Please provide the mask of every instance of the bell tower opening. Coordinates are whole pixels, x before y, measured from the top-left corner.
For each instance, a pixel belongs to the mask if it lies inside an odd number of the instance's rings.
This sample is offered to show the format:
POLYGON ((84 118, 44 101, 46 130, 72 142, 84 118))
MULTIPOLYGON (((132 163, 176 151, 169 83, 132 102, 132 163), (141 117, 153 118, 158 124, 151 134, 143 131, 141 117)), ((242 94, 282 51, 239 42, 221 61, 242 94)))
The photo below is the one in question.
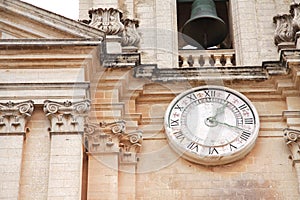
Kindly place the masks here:
POLYGON ((229 23, 228 0, 177 0, 177 25, 179 34, 178 39, 179 49, 228 49, 232 48, 232 44, 229 31, 230 31, 229 23))

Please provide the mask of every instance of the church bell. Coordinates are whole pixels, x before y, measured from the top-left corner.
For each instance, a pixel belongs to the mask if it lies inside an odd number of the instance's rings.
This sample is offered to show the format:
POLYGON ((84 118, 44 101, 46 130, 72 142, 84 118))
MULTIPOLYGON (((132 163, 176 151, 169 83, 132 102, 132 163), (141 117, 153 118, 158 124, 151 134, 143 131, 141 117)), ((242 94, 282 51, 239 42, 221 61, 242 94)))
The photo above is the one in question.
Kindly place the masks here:
POLYGON ((213 0, 194 0, 192 6, 191 16, 189 20, 184 24, 182 31, 183 35, 183 39, 189 44, 198 47, 200 43, 200 45, 205 48, 214 46, 219 44, 226 38, 228 30, 225 23, 222 19, 217 16, 216 8, 215 4, 213 0))

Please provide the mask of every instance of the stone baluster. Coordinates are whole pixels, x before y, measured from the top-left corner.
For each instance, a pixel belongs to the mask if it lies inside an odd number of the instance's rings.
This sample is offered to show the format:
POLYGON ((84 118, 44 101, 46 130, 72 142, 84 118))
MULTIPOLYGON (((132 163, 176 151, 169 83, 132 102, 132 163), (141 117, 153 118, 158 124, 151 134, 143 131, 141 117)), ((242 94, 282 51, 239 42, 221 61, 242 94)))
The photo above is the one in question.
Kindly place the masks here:
POLYGON ((10 101, 6 103, 0 103, 0 156, 1 163, 0 168, 0 189, 1 197, 5 199, 17 199, 21 198, 19 195, 21 171, 22 156, 23 150, 23 145, 26 133, 26 124, 31 116, 34 109, 33 101, 28 101, 16 103, 10 101))
POLYGON ((50 128, 49 128, 51 139, 49 174, 48 193, 48 199, 55 198, 66 198, 79 199, 81 198, 82 162, 83 151, 82 144, 82 135, 84 131, 84 126, 86 118, 90 109, 90 101, 86 100, 77 102, 73 102, 67 101, 63 102, 47 101, 44 102, 44 111, 50 122, 50 128), (69 184, 60 184, 63 181, 69 184))
POLYGON ((215 62, 214 66, 217 67, 222 67, 221 61, 222 55, 220 54, 213 54, 215 61, 215 62))
POLYGON ((232 58, 232 54, 224 54, 225 62, 226 60, 225 66, 228 67, 232 67, 233 65, 232 60, 231 62, 232 58))
POLYGON ((211 55, 209 54, 204 54, 203 57, 204 61, 204 65, 202 65, 206 67, 211 66, 210 62, 211 58, 211 55))
POLYGON ((188 60, 189 56, 184 55, 180 58, 182 58, 182 63, 183 61, 182 66, 183 67, 189 67, 189 65, 188 60))
POLYGON ((193 65, 193 67, 201 67, 200 64, 199 60, 200 61, 199 57, 200 59, 200 56, 196 55, 193 56, 193 62, 194 60, 193 65))

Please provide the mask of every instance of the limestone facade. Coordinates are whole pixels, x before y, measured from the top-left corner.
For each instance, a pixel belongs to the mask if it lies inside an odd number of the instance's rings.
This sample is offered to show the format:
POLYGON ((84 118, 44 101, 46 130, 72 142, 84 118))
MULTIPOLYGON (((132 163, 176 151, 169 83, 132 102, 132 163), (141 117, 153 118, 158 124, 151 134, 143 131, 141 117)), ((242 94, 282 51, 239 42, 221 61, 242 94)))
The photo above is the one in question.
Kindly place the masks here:
POLYGON ((227 2, 233 48, 218 50, 178 50, 176 0, 112 0, 106 1, 80 0, 80 21, 74 21, 16 0, 0 0, 0 172, 0 199, 208 199, 300 199, 300 178, 299 172, 300 90, 299 37, 297 20, 299 3, 279 0, 251 1, 240 0, 227 2), (188 89, 204 85, 222 85, 239 91, 250 99, 258 111, 261 125, 258 138, 253 150, 241 160, 229 164, 211 167, 189 162, 172 150, 166 138, 164 130, 164 116, 167 107, 174 97, 188 89), (288 32, 281 32, 282 24, 288 32))

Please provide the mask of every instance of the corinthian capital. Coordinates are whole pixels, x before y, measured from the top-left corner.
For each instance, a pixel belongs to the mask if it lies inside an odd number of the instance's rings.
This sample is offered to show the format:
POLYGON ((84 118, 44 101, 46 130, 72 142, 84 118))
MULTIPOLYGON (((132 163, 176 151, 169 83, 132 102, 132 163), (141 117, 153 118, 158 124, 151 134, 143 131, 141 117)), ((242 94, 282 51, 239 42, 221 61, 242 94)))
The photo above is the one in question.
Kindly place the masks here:
POLYGON ((121 155, 120 160, 126 162, 136 162, 136 155, 140 150, 142 143, 143 138, 142 137, 142 131, 138 130, 130 132, 126 132, 126 123, 123 119, 118 121, 110 122, 102 122, 99 124, 87 124, 86 127, 85 132, 86 146, 90 154, 91 153, 118 152, 121 155))
POLYGON ((33 101, 29 100, 31 101, 28 101, 16 103, 10 101, 6 103, 0 103, 0 133, 15 133, 24 134, 25 132, 25 126, 27 121, 31 116, 34 109, 33 101))
POLYGON ((84 130, 84 123, 90 109, 90 102, 91 101, 87 100, 76 102, 72 102, 68 101, 62 102, 58 102, 46 100, 44 103, 44 111, 46 115, 49 119, 51 124, 51 132, 53 133, 58 132, 56 133, 67 132, 78 132, 82 133, 84 130))
POLYGON ((285 129, 284 130, 284 138, 288 146, 291 153, 291 156, 290 156, 294 163, 296 163, 300 162, 300 130, 293 129, 287 128, 285 129))

